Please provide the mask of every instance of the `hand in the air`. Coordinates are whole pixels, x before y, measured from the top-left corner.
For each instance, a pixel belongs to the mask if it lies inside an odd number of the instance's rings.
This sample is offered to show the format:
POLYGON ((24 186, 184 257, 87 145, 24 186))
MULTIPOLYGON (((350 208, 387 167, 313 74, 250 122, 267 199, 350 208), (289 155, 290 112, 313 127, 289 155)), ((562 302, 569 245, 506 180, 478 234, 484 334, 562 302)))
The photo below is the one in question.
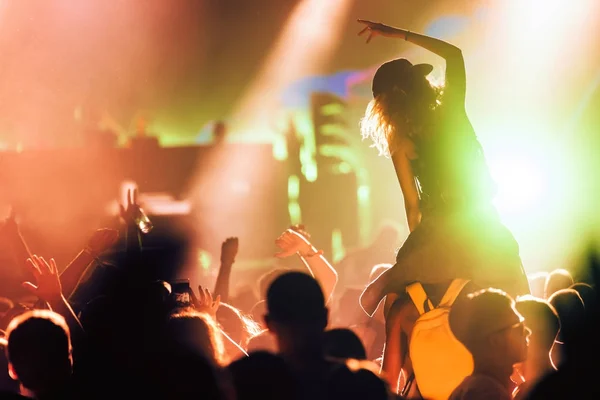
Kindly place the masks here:
POLYGON ((129 189, 127 192, 127 202, 126 207, 120 204, 120 214, 127 224, 132 223, 139 208, 137 201, 137 195, 138 197, 137 189, 129 189))
POLYGON ((33 255, 32 258, 28 259, 28 264, 36 280, 37 285, 30 282, 24 282, 23 287, 42 300, 49 302, 62 296, 62 289, 56 263, 54 259, 50 259, 49 264, 44 258, 33 255))
POLYGON ((239 241, 237 237, 229 237, 222 243, 220 260, 222 264, 230 265, 234 263, 238 252, 239 246, 239 241))
POLYGON ((296 231, 291 229, 287 229, 276 239, 275 244, 279 247, 281 251, 275 254, 276 257, 281 258, 285 258, 297 253, 298 254, 303 257, 310 256, 318 254, 322 254, 322 251, 316 252, 310 242, 306 238, 296 231))
POLYGON ((358 19, 357 21, 366 26, 357 34, 360 36, 368 32, 368 36, 366 42, 367 44, 371 41, 374 36, 390 34, 394 31, 394 28, 387 25, 366 20, 358 19))
POLYGON ((220 305, 220 294, 214 300, 212 294, 208 289, 198 286, 199 294, 197 300, 196 309, 201 312, 204 312, 210 315, 214 318, 216 318, 216 313, 220 305))

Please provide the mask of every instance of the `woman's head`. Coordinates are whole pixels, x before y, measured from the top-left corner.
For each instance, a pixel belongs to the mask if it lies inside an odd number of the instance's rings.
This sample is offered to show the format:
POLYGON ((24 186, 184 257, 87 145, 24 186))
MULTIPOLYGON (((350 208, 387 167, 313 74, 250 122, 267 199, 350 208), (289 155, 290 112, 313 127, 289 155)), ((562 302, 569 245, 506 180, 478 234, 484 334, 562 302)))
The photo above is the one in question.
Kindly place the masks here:
POLYGON ((361 131, 364 139, 371 138, 381 154, 389 155, 394 149, 395 138, 399 135, 404 135, 411 137, 421 135, 425 124, 430 121, 429 114, 438 105, 439 89, 431 84, 425 77, 432 71, 432 66, 427 64, 412 65, 407 59, 397 59, 388 62, 379 67, 374 76, 372 86, 373 98, 367 107, 364 117, 361 122, 361 131))
POLYGON ((216 314, 217 321, 223 330, 230 338, 244 349, 246 349, 248 340, 253 336, 260 333, 260 326, 249 317, 245 315, 238 309, 226 303, 221 303, 221 304, 216 314))
POLYGON ((172 314, 167 321, 167 337, 179 345, 203 355, 218 365, 222 365, 226 364, 226 360, 225 349, 222 334, 213 318, 204 313, 189 309, 172 314))

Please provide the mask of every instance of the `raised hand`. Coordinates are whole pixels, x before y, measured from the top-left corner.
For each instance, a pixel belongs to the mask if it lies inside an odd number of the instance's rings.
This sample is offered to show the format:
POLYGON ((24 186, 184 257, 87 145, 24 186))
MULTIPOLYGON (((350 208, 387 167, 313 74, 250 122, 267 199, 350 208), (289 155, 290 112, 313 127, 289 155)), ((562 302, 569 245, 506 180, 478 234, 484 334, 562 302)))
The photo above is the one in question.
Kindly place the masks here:
POLYGON ((303 235, 292 229, 287 229, 276 239, 275 244, 279 247, 281 251, 275 254, 275 257, 281 258, 285 258, 297 253, 302 257, 307 257, 324 253, 321 251, 317 252, 309 241, 303 235))
POLYGON ((152 222, 144 212, 137 202, 138 193, 136 188, 133 190, 129 189, 127 195, 127 202, 126 207, 120 206, 120 212, 121 216, 129 227, 136 226, 140 233, 148 234, 153 228, 152 222))
POLYGON ((199 285, 199 295, 197 299, 196 309, 201 312, 204 312, 210 315, 214 318, 216 318, 216 313, 220 305, 220 294, 214 300, 211 292, 207 289, 199 285))
POLYGON ((239 246, 239 241, 237 237, 229 237, 222 243, 220 260, 221 264, 230 265, 234 263, 238 252, 239 246))
POLYGON ((303 224, 295 224, 297 225, 293 225, 288 228, 298 233, 305 238, 305 239, 310 241, 311 236, 303 224))
POLYGON ((120 214, 127 224, 133 222, 136 215, 140 206, 137 203, 137 198, 138 194, 137 189, 129 189, 127 192, 127 202, 126 207, 120 205, 120 214))
POLYGON ((394 33, 395 28, 387 25, 366 20, 358 19, 357 21, 366 26, 357 34, 360 36, 368 32, 367 40, 366 38, 366 43, 369 43, 373 37, 380 35, 388 35, 394 33))
POLYGON ((27 260, 30 269, 36 280, 37 285, 30 282, 25 282, 21 285, 30 292, 42 300, 49 302, 61 298, 62 294, 62 288, 55 260, 51 258, 49 264, 44 258, 34 255, 27 260))
POLYGON ((86 245, 86 249, 93 257, 97 257, 104 252, 112 247, 117 241, 119 237, 119 233, 117 230, 105 228, 103 228, 95 231, 94 233, 86 245))

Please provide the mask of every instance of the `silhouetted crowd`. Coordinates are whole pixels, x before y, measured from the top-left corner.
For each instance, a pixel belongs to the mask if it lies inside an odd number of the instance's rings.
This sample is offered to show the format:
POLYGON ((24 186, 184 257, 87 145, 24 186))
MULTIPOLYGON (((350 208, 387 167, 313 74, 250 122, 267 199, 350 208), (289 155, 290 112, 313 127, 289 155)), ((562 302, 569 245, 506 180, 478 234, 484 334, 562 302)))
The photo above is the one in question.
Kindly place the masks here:
POLYGON ((297 257, 296 268, 274 268, 262 274, 258 282, 232 289, 231 276, 239 246, 237 237, 224 240, 214 289, 192 288, 189 280, 163 281, 144 271, 143 236, 136 219, 139 208, 133 196, 121 212, 127 229, 126 246, 118 260, 107 264, 104 256, 117 245, 118 231, 100 228, 68 267, 57 266, 54 260, 31 255, 13 215, 2 224, 2 243, 15 261, 5 268, 18 268, 26 295, 15 298, 3 297, 0 302, 2 361, 0 369, 1 398, 72 399, 143 398, 186 399, 368 399, 421 398, 420 388, 444 387, 468 363, 468 372, 448 394, 450 399, 497 399, 598 398, 599 392, 594 381, 597 359, 595 265, 589 263, 590 283, 576 282, 566 269, 528 275, 531 294, 514 299, 501 290, 462 285, 446 320, 432 317, 448 324, 455 340, 464 352, 446 356, 444 347, 429 346, 416 332, 428 332, 422 321, 444 303, 425 293, 423 305, 410 302, 398 312, 382 303, 371 318, 360 308, 358 298, 363 288, 392 266, 387 263, 353 265, 378 259, 379 246, 352 253, 333 267, 302 226, 289 227, 276 240, 278 258, 297 257), (109 277, 100 294, 87 291, 90 282, 103 273, 109 277), (392 338, 408 329, 407 342, 398 344, 392 338), (450 360, 441 370, 429 361, 450 360))

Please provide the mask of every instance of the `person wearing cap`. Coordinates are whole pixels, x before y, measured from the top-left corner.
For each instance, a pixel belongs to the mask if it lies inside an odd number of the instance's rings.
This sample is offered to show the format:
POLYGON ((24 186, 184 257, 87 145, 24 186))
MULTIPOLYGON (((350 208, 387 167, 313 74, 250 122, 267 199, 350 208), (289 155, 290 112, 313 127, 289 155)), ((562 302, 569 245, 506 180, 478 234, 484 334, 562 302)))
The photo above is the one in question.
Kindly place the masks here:
POLYGON ((454 389, 448 400, 484 399, 489 400, 512 400, 511 392, 514 385, 510 379, 515 364, 525 361, 527 357, 528 341, 531 331, 525 325, 525 320, 516 309, 514 300, 503 291, 496 289, 486 289, 470 294, 464 299, 458 302, 452 308, 449 315, 450 328, 456 337, 467 349, 473 357, 473 373, 454 389))
POLYGON ((400 38, 420 46, 444 58, 446 62, 445 85, 437 88, 426 79, 433 68, 430 64, 414 64, 403 58, 386 62, 377 69, 372 82, 373 97, 361 122, 361 131, 364 139, 370 139, 381 154, 391 158, 402 190, 410 235, 398 252, 394 266, 368 285, 361 296, 361 305, 367 314, 372 315, 383 298, 389 294, 404 293, 406 285, 416 281, 434 286, 432 290, 441 296, 453 279, 460 278, 470 280, 480 288, 497 287, 514 296, 529 294, 529 287, 519 254, 519 247, 511 232, 503 225, 492 203, 495 193, 495 185, 488 170, 483 151, 465 109, 466 77, 463 55, 459 48, 441 40, 374 22, 359 20, 365 27, 359 34, 368 33, 367 43, 375 36, 400 38))

